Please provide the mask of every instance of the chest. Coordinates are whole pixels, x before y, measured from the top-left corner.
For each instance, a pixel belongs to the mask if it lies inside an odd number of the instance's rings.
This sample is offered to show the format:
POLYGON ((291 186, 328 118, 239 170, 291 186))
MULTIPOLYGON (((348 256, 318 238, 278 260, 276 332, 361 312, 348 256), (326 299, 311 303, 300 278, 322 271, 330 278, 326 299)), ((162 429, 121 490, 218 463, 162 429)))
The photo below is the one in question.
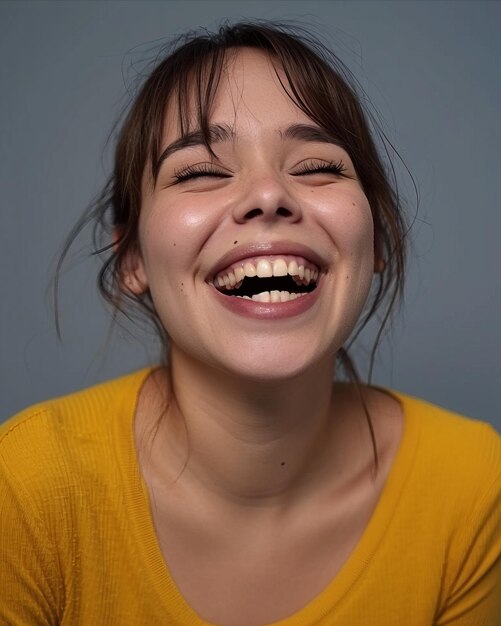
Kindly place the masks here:
POLYGON ((262 525, 217 515, 199 522, 164 504, 157 507, 153 515, 158 542, 170 574, 182 596, 194 611, 203 619, 222 626, 259 626, 283 619, 302 609, 333 581, 358 545, 378 501, 381 488, 377 487, 361 490, 342 501, 327 503, 323 511, 305 511, 302 518, 297 518, 293 525, 262 525))

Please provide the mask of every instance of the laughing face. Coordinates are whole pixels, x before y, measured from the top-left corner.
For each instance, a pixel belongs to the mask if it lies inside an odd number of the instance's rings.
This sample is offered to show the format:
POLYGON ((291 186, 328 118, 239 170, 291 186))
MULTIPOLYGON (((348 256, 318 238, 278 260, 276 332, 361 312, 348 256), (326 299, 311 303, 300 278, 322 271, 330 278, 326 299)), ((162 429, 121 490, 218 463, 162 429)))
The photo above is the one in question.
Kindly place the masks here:
MULTIPOLYGON (((172 104, 167 110, 162 148, 163 158, 156 184, 144 175, 139 231, 140 253, 127 263, 129 288, 137 293, 148 288, 157 312, 171 340, 171 351, 182 351, 200 363, 242 376, 262 380, 290 378, 318 363, 329 361, 351 333, 368 295, 374 269, 373 224, 370 208, 348 154, 288 98, 267 55, 259 51, 244 48, 228 59, 210 115, 213 157, 204 146, 197 130, 181 139, 177 112, 172 104)), ((281 80, 287 84, 284 74, 278 69, 281 80)))

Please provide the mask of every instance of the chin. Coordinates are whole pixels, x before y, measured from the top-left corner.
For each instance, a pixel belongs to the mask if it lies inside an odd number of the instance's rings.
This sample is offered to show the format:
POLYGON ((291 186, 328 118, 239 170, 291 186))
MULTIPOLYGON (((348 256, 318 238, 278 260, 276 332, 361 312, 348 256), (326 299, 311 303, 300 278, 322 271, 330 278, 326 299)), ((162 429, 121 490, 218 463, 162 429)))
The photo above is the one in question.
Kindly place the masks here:
POLYGON ((274 382, 293 380, 320 370, 326 372, 333 368, 335 355, 338 349, 342 346, 350 328, 346 327, 331 329, 330 333, 320 324, 307 324, 295 329, 283 327, 278 331, 276 327, 270 332, 242 331, 238 333, 209 333, 188 335, 185 333, 172 337, 172 356, 178 355, 172 362, 183 361, 185 365, 181 370, 187 374, 191 371, 196 375, 211 375, 210 371, 228 375, 228 379, 238 379, 251 381, 274 382))
POLYGON ((272 345, 268 343, 264 346, 250 346, 245 349, 241 346, 237 352, 225 353, 220 353, 213 363, 215 367, 231 376, 243 380, 262 382, 283 382, 296 379, 306 374, 317 371, 319 367, 333 367, 335 351, 327 350, 321 350, 320 346, 306 345, 302 343, 294 346, 286 345, 272 345))

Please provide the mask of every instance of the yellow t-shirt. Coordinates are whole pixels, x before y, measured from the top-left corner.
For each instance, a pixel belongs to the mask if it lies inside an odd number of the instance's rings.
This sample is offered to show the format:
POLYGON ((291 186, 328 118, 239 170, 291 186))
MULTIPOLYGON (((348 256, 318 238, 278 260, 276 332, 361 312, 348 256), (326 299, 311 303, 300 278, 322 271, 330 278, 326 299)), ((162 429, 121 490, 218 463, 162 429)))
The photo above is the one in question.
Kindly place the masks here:
MULTIPOLYGON (((11 626, 63 625, 68 626, 197 626, 206 624, 185 601, 170 575, 154 531, 147 490, 140 473, 134 443, 132 424, 139 389, 150 370, 146 369, 118 379, 23 411, 0 427, 0 624, 11 626)), ((462 417, 403 394, 390 392, 401 401, 404 411, 404 435, 380 500, 358 545, 333 581, 298 612, 273 626, 496 626, 501 624, 501 438, 489 424, 462 417)))

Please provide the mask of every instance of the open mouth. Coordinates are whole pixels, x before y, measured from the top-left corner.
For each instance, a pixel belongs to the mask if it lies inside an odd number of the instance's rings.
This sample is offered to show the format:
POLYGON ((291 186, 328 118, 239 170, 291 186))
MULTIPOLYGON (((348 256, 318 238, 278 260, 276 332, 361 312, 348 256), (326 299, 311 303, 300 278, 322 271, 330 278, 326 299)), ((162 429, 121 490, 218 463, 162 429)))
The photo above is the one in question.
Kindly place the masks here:
POLYGON ((223 295, 249 299, 259 302, 270 302, 274 303, 285 302, 304 296, 313 291, 317 286, 319 275, 319 269, 315 265, 303 258, 295 256, 267 256, 247 259, 230 266, 217 274, 214 279, 213 284, 223 295))

